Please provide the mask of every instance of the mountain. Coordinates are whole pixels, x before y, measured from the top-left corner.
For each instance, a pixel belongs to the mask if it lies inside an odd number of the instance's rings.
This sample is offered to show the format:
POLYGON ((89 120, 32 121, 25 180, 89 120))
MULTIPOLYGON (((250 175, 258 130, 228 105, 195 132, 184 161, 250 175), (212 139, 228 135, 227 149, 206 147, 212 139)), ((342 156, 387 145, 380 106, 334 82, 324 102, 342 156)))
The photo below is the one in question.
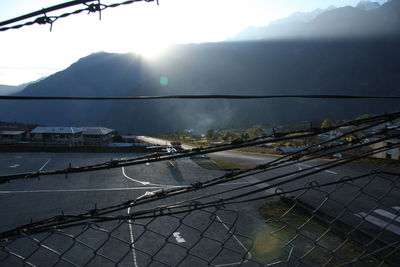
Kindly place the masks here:
POLYGON ((0 85, 0 95, 10 95, 15 94, 21 91, 29 85, 37 82, 45 78, 41 78, 41 79, 31 82, 30 82, 15 86, 11 85, 0 85))
POLYGON ((250 26, 245 29, 239 34, 232 38, 228 39, 228 41, 235 41, 258 40, 264 39, 268 36, 272 37, 278 35, 280 35, 285 32, 292 31, 295 29, 300 29, 306 23, 311 21, 321 14, 327 11, 332 10, 337 8, 333 6, 331 6, 326 9, 322 9, 318 8, 310 12, 296 12, 289 16, 289 17, 276 20, 270 23, 268 27, 258 27, 250 26))
POLYGON ((363 10, 368 11, 376 9, 380 7, 380 4, 378 2, 374 2, 368 1, 363 0, 358 3, 356 7, 359 9, 363 10))
POLYGON ((314 10, 310 12, 296 12, 286 18, 276 20, 270 23, 270 25, 274 25, 292 23, 297 23, 301 22, 306 23, 311 21, 321 14, 327 11, 332 10, 337 8, 334 6, 330 6, 326 9, 321 9, 319 8, 314 10))
POLYGON ((10 95, 18 92, 22 90, 24 88, 20 88, 20 86, 3 85, 0 85, 0 95, 10 95))
MULTIPOLYGON (((59 96, 122 96, 188 94, 325 94, 398 95, 400 60, 400 38, 386 38, 356 40, 272 41, 195 44, 177 45, 161 58, 156 61, 149 61, 131 54, 96 53, 81 59, 67 68, 27 87, 16 95, 59 96), (168 77, 168 84, 160 82, 160 77, 168 77)), ((384 101, 380 100, 315 100, 293 99, 245 100, 176 100, 117 101, 2 101, 0 107, 0 121, 14 121, 46 125, 81 126, 103 126, 118 129, 121 133, 149 134, 180 131, 184 129, 194 129, 198 132, 205 131, 211 127, 248 126, 268 122, 274 123, 289 122, 330 118, 335 119, 353 118, 361 114, 387 112, 399 110, 399 100, 384 101)))
POLYGON ((374 37, 390 36, 394 34, 400 34, 400 8, 398 0, 394 0, 386 3, 381 6, 378 2, 362 1, 355 7, 329 8, 325 10, 316 10, 310 13, 304 13, 299 15, 296 13, 289 17, 264 27, 254 27, 248 28, 232 38, 228 41, 259 40, 313 38, 347 38, 351 37, 356 38, 376 36, 374 37))

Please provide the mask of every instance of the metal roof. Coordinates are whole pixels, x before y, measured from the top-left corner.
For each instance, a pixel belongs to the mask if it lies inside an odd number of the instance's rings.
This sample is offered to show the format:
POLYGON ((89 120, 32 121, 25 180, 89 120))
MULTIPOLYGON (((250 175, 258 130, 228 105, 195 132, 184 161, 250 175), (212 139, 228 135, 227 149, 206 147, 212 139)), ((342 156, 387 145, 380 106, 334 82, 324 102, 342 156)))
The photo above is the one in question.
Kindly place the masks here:
POLYGON ((24 131, 0 131, 0 135, 20 135, 22 134, 26 132, 24 131))
POLYGON ((31 131, 31 133, 38 134, 71 134, 80 133, 84 131, 84 129, 83 128, 73 127, 37 127, 31 131))
POLYGON ((111 133, 115 130, 104 127, 82 127, 84 131, 83 134, 86 135, 106 135, 111 133))

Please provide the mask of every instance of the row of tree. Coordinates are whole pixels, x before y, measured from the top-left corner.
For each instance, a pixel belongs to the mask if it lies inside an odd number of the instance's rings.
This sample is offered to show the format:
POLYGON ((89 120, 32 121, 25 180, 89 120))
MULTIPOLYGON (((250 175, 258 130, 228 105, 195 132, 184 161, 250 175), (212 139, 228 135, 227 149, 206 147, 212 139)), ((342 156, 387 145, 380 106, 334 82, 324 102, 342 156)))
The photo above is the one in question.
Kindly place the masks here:
POLYGON ((209 129, 206 133, 206 138, 209 140, 218 141, 231 142, 235 140, 247 140, 262 136, 264 132, 262 128, 258 127, 249 128, 249 129, 238 131, 240 130, 222 130, 218 131, 214 129, 209 129))

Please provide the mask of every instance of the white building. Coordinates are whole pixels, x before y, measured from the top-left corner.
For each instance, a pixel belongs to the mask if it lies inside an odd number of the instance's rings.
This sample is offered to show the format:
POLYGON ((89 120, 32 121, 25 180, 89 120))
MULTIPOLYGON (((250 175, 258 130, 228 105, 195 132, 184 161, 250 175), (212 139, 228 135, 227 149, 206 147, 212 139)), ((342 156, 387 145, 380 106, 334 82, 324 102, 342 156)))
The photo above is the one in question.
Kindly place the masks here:
POLYGON ((83 135, 84 145, 91 146, 107 146, 112 140, 115 130, 103 127, 82 127, 84 130, 83 135))
POLYGON ((22 140, 23 136, 24 138, 25 131, 0 131, 0 143, 8 143, 6 144, 12 143, 16 143, 22 140))
POLYGON ((84 129, 75 127, 37 127, 30 132, 31 139, 34 141, 40 141, 44 143, 56 145, 78 146, 83 144, 83 135, 84 129))
MULTIPOLYGON (((372 155, 373 158, 390 159, 400 160, 400 149, 399 147, 395 147, 382 152, 377 153, 372 155)), ((378 149, 389 145, 397 145, 400 143, 400 139, 388 139, 390 140, 385 140, 378 143, 376 143, 370 146, 374 149, 378 149)))

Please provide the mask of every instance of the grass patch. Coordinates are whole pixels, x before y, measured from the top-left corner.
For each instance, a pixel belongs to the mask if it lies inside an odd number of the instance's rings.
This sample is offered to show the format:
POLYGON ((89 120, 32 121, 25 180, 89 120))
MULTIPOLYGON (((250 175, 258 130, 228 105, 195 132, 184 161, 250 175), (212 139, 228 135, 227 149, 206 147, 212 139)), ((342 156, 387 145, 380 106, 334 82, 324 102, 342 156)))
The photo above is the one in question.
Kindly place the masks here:
POLYGON ((400 170, 400 160, 391 159, 387 159, 369 158, 359 159, 358 161, 379 167, 390 168, 398 170, 400 170))
POLYGON ((192 159, 193 163, 194 162, 201 167, 206 169, 213 170, 220 170, 220 167, 213 161, 209 159, 192 159))
POLYGON ((252 146, 250 147, 246 147, 237 149, 237 151, 251 153, 259 154, 263 155, 264 154, 268 155, 273 154, 280 156, 282 156, 282 154, 280 154, 273 148, 266 148, 258 146, 252 146))
POLYGON ((212 159, 194 159, 194 158, 191 160, 201 167, 206 169, 213 170, 218 170, 237 169, 248 169, 252 167, 248 165, 235 163, 234 162, 216 159, 210 160, 212 159))
MULTIPOLYGON (((264 218, 267 219, 266 227, 272 230, 262 234, 264 235, 275 236, 275 241, 272 237, 267 237, 275 242, 270 243, 275 247, 282 248, 281 255, 285 249, 286 254, 290 247, 285 247, 286 242, 290 244, 294 247, 293 253, 298 257, 304 256, 303 261, 310 264, 320 266, 318 265, 334 266, 358 258, 363 252, 362 247, 351 241, 345 239, 314 219, 309 220, 310 216, 303 213, 295 209, 291 209, 282 219, 279 218, 292 207, 280 200, 269 202, 260 207, 259 211, 264 218)), ((382 262, 376 258, 371 256, 356 263, 362 266, 390 266, 388 265, 378 265, 382 262)), ((257 247, 253 252, 256 257, 271 257, 269 250, 257 250, 257 247)), ((276 254, 276 251, 271 252, 276 254)))
POLYGON ((253 166, 245 164, 237 163, 230 161, 223 160, 219 159, 212 159, 219 168, 220 169, 248 169, 253 167, 253 166))

